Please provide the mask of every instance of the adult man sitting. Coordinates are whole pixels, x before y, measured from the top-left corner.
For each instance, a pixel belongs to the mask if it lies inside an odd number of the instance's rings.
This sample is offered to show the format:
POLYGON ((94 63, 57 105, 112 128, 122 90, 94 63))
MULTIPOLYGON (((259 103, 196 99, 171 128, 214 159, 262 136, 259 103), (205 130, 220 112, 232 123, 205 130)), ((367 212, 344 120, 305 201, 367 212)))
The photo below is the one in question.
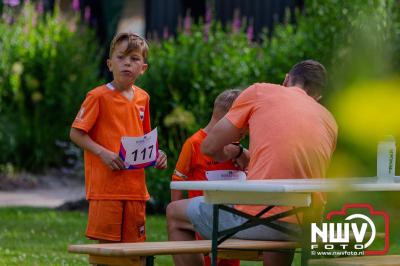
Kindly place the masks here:
MULTIPOLYGON (((250 161, 248 167, 248 180, 291 178, 323 178, 336 145, 337 133, 337 125, 333 117, 328 110, 318 103, 322 90, 326 82, 326 71, 322 64, 312 60, 306 60, 295 65, 286 76, 282 86, 274 84, 262 83, 257 83, 244 90, 225 117, 221 119, 209 134, 202 144, 202 152, 219 161, 224 161, 234 158, 241 152, 240 148, 229 143, 238 140, 243 133, 248 130, 250 143, 250 161)), ((173 202, 167 207, 168 232, 170 240, 193 240, 195 231, 207 239, 211 239, 212 225, 212 205, 204 203, 203 198, 199 197, 193 199, 173 202)), ((289 236, 266 226, 259 225, 234 234, 234 238, 262 240, 290 240, 289 236)), ((293 259, 293 254, 264 252, 264 265, 290 265, 293 259)), ((219 228, 223 230, 245 223, 247 219, 221 210, 219 220, 219 228)), ((202 256, 197 254, 174 256, 175 265, 202 265, 202 256)), ((277 223, 282 226, 294 230, 299 230, 298 221, 294 215, 280 219, 277 223)), ((261 211, 265 206, 236 205, 235 209, 254 215, 261 211)), ((289 207, 274 207, 262 217, 270 216, 288 210, 289 207)), ((322 194, 316 194, 313 200, 321 205, 324 201, 322 194)), ((246 161, 243 154, 238 160, 239 165, 246 161)))

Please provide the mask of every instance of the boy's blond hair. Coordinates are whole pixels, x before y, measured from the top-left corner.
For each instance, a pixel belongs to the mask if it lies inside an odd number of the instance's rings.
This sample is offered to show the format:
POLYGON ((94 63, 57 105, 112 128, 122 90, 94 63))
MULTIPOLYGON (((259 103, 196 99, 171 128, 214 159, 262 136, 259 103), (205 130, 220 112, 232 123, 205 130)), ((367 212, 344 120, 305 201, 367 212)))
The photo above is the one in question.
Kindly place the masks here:
POLYGON ((121 32, 114 37, 110 45, 109 56, 109 58, 111 58, 117 44, 123 41, 128 41, 127 50, 123 53, 128 54, 133 51, 139 51, 142 55, 143 58, 146 63, 147 61, 148 52, 149 48, 147 42, 144 38, 134 33, 121 32))
POLYGON ((214 115, 218 115, 222 117, 223 116, 228 112, 231 107, 233 103, 242 91, 243 90, 237 89, 228 89, 219 94, 216 98, 214 102, 213 116, 214 115))

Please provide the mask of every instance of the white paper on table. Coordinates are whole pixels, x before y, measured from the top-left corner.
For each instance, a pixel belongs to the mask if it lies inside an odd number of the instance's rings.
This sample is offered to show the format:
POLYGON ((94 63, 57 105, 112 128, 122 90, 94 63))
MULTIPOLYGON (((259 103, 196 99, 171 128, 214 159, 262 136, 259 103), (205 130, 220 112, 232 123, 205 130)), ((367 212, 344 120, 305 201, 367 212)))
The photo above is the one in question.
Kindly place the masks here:
POLYGON ((244 171, 236 170, 215 170, 213 171, 206 171, 206 177, 209 181, 224 180, 246 180, 246 174, 244 171))

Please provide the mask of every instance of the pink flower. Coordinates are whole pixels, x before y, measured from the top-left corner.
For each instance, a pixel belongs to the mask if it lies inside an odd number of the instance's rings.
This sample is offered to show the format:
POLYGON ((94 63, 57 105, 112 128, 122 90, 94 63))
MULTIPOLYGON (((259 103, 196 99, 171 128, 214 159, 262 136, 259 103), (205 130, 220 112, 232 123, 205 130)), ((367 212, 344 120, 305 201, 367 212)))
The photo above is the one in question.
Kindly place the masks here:
POLYGON ((252 24, 250 24, 247 29, 247 38, 249 42, 253 42, 252 41, 254 37, 254 29, 252 24))
POLYGON ((87 23, 91 22, 90 21, 91 15, 91 8, 88 6, 86 6, 84 12, 84 18, 87 23))
POLYGON ((39 1, 37 5, 36 10, 38 14, 43 14, 44 12, 44 6, 43 1, 39 1))
POLYGON ((169 35, 168 27, 164 27, 163 32, 163 39, 168 39, 169 35))
POLYGON ((210 27, 212 25, 208 24, 205 24, 204 27, 204 40, 207 41, 208 39, 210 27))
POLYGON ((212 11, 210 7, 207 7, 205 15, 205 23, 207 24, 211 23, 212 17, 212 11))
POLYGON ((191 29, 191 22, 190 11, 189 9, 184 20, 184 30, 186 34, 190 35, 191 29))
POLYGON ((72 9, 75 11, 79 11, 80 9, 80 0, 72 0, 72 9))
POLYGON ((208 40, 209 32, 209 31, 211 27, 212 15, 212 11, 210 7, 207 7, 205 15, 204 33, 204 40, 206 41, 208 40))
POLYGON ((236 33, 240 31, 241 25, 240 12, 237 8, 234 12, 234 15, 232 23, 232 29, 233 33, 236 33))
POLYGON ((20 2, 19 0, 3 0, 3 4, 6 5, 13 7, 17 6, 21 3, 20 2))

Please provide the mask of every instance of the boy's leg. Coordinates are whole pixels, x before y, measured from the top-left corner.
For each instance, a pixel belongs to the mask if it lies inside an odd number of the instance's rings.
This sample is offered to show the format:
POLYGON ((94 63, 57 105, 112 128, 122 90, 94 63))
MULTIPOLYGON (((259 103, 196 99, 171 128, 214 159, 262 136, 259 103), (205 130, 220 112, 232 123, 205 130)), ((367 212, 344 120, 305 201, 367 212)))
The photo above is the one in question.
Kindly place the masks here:
POLYGON ((123 204, 121 201, 105 200, 90 200, 89 203, 88 220, 86 232, 86 237, 103 242, 121 242, 121 228, 123 209, 123 204))
POLYGON ((294 249, 293 251, 285 252, 286 253, 278 252, 263 252, 263 257, 264 261, 263 265, 266 266, 290 266, 292 263, 294 256, 294 249))
POLYGON ((234 259, 222 259, 218 260, 218 266, 240 266, 240 260, 234 259))
POLYGON ((146 201, 123 201, 123 214, 121 238, 121 242, 127 243, 128 242, 144 242, 146 239, 145 223, 146 201))
MULTIPOLYGON (((187 211, 188 205, 191 199, 185 199, 172 202, 167 206, 167 216, 168 236, 169 240, 174 241, 184 241, 195 240, 195 231, 193 226, 187 216, 187 211)), ((204 258, 202 254, 187 254, 183 255, 174 255, 173 257, 175 265, 178 266, 192 265, 194 266, 199 265, 199 266, 204 264, 204 258)))
MULTIPOLYGON (((240 266, 240 260, 234 259, 219 259, 216 261, 218 261, 217 265, 220 266, 240 266)), ((211 260, 210 255, 206 254, 208 255, 204 255, 204 266, 210 266, 211 264, 211 260)), ((196 240, 203 240, 203 239, 197 232, 196 235, 196 240)))

